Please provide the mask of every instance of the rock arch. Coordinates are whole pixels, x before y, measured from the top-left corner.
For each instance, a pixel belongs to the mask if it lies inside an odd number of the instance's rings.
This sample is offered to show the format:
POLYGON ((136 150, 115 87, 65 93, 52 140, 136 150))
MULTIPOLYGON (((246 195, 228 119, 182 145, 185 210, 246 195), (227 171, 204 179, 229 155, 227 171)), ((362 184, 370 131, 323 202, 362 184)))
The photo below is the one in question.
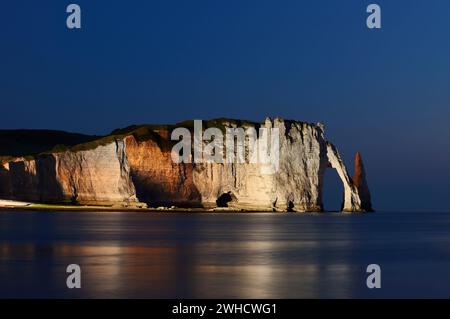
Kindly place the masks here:
POLYGON ((344 186, 344 192, 343 201, 341 209, 344 212, 355 212, 372 211, 370 200, 370 195, 365 178, 364 168, 362 164, 361 156, 358 152, 355 159, 355 176, 351 179, 340 155, 334 145, 328 142, 327 143, 327 150, 328 166, 336 170, 344 186), (365 196, 360 196, 362 192, 365 196))

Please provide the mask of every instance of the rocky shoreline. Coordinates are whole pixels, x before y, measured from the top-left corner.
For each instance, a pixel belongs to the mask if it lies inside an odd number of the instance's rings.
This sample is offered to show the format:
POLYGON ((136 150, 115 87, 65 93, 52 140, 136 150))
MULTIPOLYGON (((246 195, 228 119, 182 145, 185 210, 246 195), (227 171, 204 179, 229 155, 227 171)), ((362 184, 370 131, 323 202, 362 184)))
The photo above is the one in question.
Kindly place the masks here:
POLYGON ((210 209, 200 208, 163 207, 148 207, 144 208, 116 206, 98 206, 88 205, 84 206, 76 205, 66 205, 48 204, 32 203, 7 200, 0 200, 0 210, 16 210, 59 212, 161 212, 166 213, 170 212, 177 213, 209 213, 207 212, 224 213, 273 213, 273 210, 248 210, 225 207, 209 208, 210 209))

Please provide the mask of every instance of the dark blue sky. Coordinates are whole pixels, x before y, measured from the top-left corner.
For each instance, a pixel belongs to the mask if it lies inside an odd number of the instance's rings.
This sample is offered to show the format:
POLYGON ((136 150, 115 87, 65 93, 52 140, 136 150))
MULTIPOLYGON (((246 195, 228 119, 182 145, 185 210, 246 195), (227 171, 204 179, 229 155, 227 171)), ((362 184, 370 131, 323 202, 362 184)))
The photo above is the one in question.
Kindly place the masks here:
POLYGON ((304 1, 247 0, 149 1, 80 1, 17 0, 2 3, 0 9, 0 128, 47 128, 88 133, 104 134, 116 128, 139 123, 163 123, 195 118, 229 117, 261 120, 266 116, 277 116, 326 124, 326 136, 337 145, 351 171, 354 153, 360 149, 365 160, 375 208, 386 210, 450 210, 450 193, 448 185, 450 178, 450 127, 448 123, 450 116, 450 0, 415 0, 375 1, 352 0, 304 1), (73 1, 82 7, 82 30, 68 30, 65 25, 65 8, 73 1), (374 1, 382 7, 382 30, 369 30, 366 26, 366 6, 374 1))

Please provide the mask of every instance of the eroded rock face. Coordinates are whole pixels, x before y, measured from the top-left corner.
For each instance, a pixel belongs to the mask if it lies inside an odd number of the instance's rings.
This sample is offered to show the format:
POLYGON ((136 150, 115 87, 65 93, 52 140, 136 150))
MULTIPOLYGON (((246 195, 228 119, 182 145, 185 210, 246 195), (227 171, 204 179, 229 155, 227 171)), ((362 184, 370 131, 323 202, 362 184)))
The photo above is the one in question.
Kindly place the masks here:
POLYGON ((12 194, 11 193, 11 182, 9 170, 9 163, 3 163, 5 164, 0 164, 0 198, 11 198, 12 194))
POLYGON ((34 159, 25 159, 19 158, 3 166, 0 190, 1 194, 9 194, 7 198, 37 202, 65 203, 95 205, 115 205, 126 206, 138 204, 133 183, 131 182, 129 168, 125 154, 124 143, 121 139, 106 145, 101 145, 91 150, 74 152, 70 151, 41 155, 34 159))
MULTIPOLYGON (((273 173, 267 173, 268 164, 252 163, 173 163, 171 156, 173 142, 170 141, 171 128, 150 129, 142 138, 131 132, 115 136, 113 142, 97 146, 87 150, 58 152, 40 156, 31 160, 19 158, 0 165, 0 197, 41 202, 64 202, 97 205, 111 205, 132 206, 144 202, 151 206, 210 207, 225 206, 243 209, 307 212, 306 211, 323 211, 322 194, 324 173, 327 168, 336 168, 344 186, 344 197, 342 211, 371 211, 370 197, 361 158, 357 159, 354 179, 350 178, 345 166, 336 148, 324 139, 323 125, 269 118, 262 124, 246 122, 245 128, 252 127, 278 128, 280 136, 279 143, 279 169, 273 173)), ((236 127, 234 121, 221 121, 222 127, 236 127)))
POLYGON ((321 211, 323 207, 321 193, 323 178, 323 173, 327 166, 326 142, 323 137, 322 127, 299 122, 290 122, 277 119, 272 121, 268 118, 262 126, 267 128, 274 127, 278 128, 280 133, 280 152, 279 169, 273 174, 267 174, 265 164, 217 164, 213 163, 197 165, 194 171, 194 178, 195 184, 202 196, 202 201, 205 206, 214 206, 218 198, 224 194, 230 193, 234 197, 229 206, 247 209, 256 209, 289 211, 321 211))
MULTIPOLYGON (((134 136, 125 137, 127 156, 130 164, 131 172, 139 200, 146 202, 151 205, 162 205, 199 206, 208 207, 225 206, 244 209, 276 210, 285 211, 289 210, 302 212, 323 210, 322 193, 324 172, 329 167, 336 169, 344 185, 344 201, 342 209, 346 211, 364 211, 358 191, 349 176, 345 166, 336 148, 325 140, 322 126, 299 122, 267 119, 262 127, 277 127, 280 133, 280 169, 274 174, 265 174, 265 164, 209 163, 192 164, 188 163, 174 164, 171 160, 169 137, 170 131, 157 131, 158 138, 138 142, 134 136)), ((234 123, 221 123, 226 127, 232 127, 234 123)))
POLYGON ((12 195, 13 199, 35 201, 40 201, 39 191, 38 172, 37 166, 38 165, 36 160, 24 160, 18 160, 9 163, 10 183, 11 190, 9 190, 12 195))
POLYGON ((118 140, 107 145, 102 145, 92 150, 76 152, 70 152, 58 153, 54 155, 56 166, 57 179, 61 187, 66 200, 69 199, 72 201, 83 204, 111 205, 112 204, 125 206, 134 205, 138 202, 134 185, 131 180, 130 175, 130 170, 125 152, 125 145, 123 140, 118 140))
POLYGON ((139 141, 132 135, 125 137, 124 142, 126 146, 126 154, 130 168, 131 178, 135 186, 138 197, 140 201, 149 203, 154 206, 167 206, 202 207, 202 198, 195 185, 193 179, 193 165, 188 163, 174 164, 171 158, 171 150, 168 131, 155 132, 158 136, 153 139, 139 141))
POLYGON ((340 156, 335 147, 331 143, 327 143, 327 155, 330 167, 336 169, 339 176, 343 184, 344 188, 344 198, 341 210, 345 212, 357 212, 364 211, 361 205, 361 200, 359 195, 358 190, 352 182, 349 177, 345 166, 340 156))
POLYGON ((355 156, 354 171, 354 175, 352 179, 353 183, 358 190, 359 195, 361 200, 361 206, 364 211, 373 211, 371 200, 371 197, 367 181, 366 176, 365 170, 361 154, 358 151, 355 156))

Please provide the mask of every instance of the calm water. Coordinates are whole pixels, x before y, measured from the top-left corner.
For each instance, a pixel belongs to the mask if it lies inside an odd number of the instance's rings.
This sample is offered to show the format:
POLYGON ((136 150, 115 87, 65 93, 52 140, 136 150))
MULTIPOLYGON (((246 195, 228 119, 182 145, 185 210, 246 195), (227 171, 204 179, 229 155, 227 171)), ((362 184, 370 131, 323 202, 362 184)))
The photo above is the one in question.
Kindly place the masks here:
POLYGON ((382 212, 364 215, 318 214, 228 214, 100 213, 0 212, 0 297, 59 297, 118 298, 305 298, 450 297, 450 213, 394 213, 382 212), (375 291, 366 288, 366 266, 372 263, 380 264, 382 271, 382 288, 375 291), (82 271, 82 289, 66 289, 66 266, 73 263, 80 264, 82 271))

